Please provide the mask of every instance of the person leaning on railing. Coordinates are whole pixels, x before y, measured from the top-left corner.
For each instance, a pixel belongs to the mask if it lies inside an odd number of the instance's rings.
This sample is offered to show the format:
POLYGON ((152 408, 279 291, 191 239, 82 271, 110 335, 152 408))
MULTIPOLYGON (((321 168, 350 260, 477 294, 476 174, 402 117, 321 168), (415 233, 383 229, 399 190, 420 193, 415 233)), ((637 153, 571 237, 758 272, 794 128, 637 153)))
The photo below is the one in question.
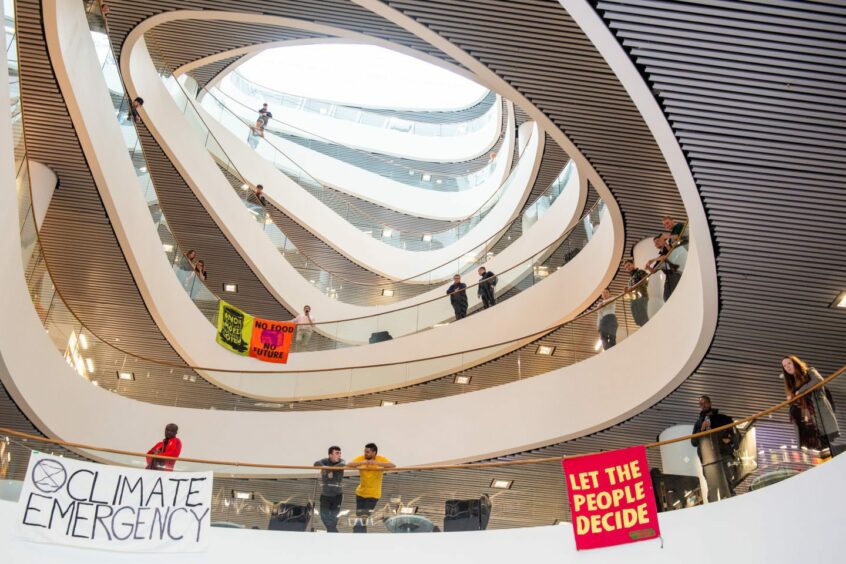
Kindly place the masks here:
MULTIPOLYGON (((795 401, 790 407, 790 417, 797 427, 800 448, 818 451, 825 457, 831 456, 831 442, 838 437, 840 433, 830 393, 824 386, 795 401)), ((791 400, 824 380, 814 367, 810 367, 795 355, 789 355, 782 360, 782 373, 787 399, 791 400)))
MULTIPOLYGON (((181 440, 176 437, 178 430, 178 425, 171 423, 165 427, 164 439, 158 443, 146 453, 148 454, 169 456, 177 459, 181 455, 182 445, 181 440)), ((152 458, 148 457, 146 460, 146 469, 165 471, 173 471, 175 460, 152 458)))
POLYGON ((466 292, 467 285, 461 282, 461 276, 457 274, 453 276, 453 282, 446 291, 446 294, 450 296, 450 301, 454 311, 456 321, 465 318, 467 314, 468 304, 468 300, 466 292))
MULTIPOLYGON (((729 468, 729 464, 733 458, 738 439, 736 428, 732 427, 723 431, 712 433, 702 437, 695 437, 691 439, 691 444, 696 448, 701 463, 708 490, 707 497, 709 503, 735 495, 729 468)), ((710 396, 704 395, 699 398, 700 412, 693 429, 693 435, 732 424, 732 418, 721 413, 712 407, 710 396)))
POLYGON ((616 314, 616 300, 611 300, 610 288, 605 288, 602 292, 602 305, 598 311, 597 326, 603 350, 607 350, 616 345, 618 326, 618 320, 616 314))
POLYGON ((305 305, 303 308, 303 312, 293 319, 292 321, 297 324, 296 333, 296 340, 297 350, 301 351, 307 349, 313 334, 315 319, 311 314, 311 309, 310 305, 305 305))
POLYGON ((381 493, 384 469, 395 468, 395 466, 388 458, 378 455, 378 446, 373 443, 368 443, 364 449, 364 454, 357 457, 348 463, 349 467, 359 469, 360 482, 356 490, 356 519, 354 527, 354 533, 367 533, 367 521, 378 503, 381 493))
POLYGON ((647 282, 640 283, 648 278, 649 274, 644 270, 636 267, 633 259, 627 259, 623 266, 625 271, 629 273, 629 278, 627 283, 626 292, 631 292, 630 298, 630 305, 633 319, 638 326, 644 326, 649 319, 648 306, 649 300, 647 282))
MULTIPOLYGON (((345 470, 321 469, 321 488, 319 512, 321 520, 329 533, 337 533, 338 517, 343 499, 343 493, 342 482, 345 470)), ((341 455, 341 449, 337 446, 331 446, 328 450, 328 456, 315 462, 313 466, 322 467, 345 466, 346 464, 341 455)))
MULTIPOLYGON (((669 299, 674 290, 681 278, 681 271, 684 266, 674 262, 670 259, 671 252, 675 250, 669 242, 668 236, 662 233, 653 238, 653 243, 658 252, 658 256, 647 264, 647 269, 652 272, 663 271, 665 276, 663 297, 665 302, 669 299)), ((686 252, 684 257, 686 260, 686 252)))

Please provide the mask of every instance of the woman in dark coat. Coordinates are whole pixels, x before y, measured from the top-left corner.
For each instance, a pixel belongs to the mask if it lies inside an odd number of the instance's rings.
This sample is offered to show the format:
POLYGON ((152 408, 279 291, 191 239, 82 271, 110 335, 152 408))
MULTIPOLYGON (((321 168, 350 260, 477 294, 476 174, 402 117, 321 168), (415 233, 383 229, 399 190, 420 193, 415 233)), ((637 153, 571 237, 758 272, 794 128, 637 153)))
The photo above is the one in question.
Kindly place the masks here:
MULTIPOLYGON (((792 404, 790 410, 790 418, 797 426, 799 437, 800 446, 808 449, 821 451, 825 454, 829 454, 831 441, 839 436, 839 428, 835 415, 834 409, 825 389, 821 387, 813 392, 801 398, 792 404)), ((788 355, 782 362, 784 383, 787 399, 791 400, 824 380, 815 368, 811 367, 794 355, 788 355)))

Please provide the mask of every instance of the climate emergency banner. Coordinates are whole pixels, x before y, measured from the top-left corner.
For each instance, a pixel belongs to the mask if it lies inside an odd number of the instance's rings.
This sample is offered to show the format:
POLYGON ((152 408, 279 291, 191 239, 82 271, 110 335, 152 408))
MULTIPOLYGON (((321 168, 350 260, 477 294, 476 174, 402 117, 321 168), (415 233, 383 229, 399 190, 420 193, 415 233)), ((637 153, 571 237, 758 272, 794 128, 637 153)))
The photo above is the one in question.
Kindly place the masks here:
POLYGON ((30 540, 99 549, 141 552, 195 552, 205 550, 208 540, 212 491, 212 472, 179 473, 142 470, 97 464, 57 457, 32 451, 19 502, 18 529, 24 537, 30 540))
POLYGON ((219 306, 216 342, 233 352, 245 356, 250 356, 266 362, 286 363, 297 325, 291 322, 275 321, 254 317, 220 299, 219 306))
POLYGON ((599 454, 565 459, 562 463, 566 481, 577 550, 597 548, 645 540, 660 536, 656 503, 649 473, 645 447, 641 446, 599 454))

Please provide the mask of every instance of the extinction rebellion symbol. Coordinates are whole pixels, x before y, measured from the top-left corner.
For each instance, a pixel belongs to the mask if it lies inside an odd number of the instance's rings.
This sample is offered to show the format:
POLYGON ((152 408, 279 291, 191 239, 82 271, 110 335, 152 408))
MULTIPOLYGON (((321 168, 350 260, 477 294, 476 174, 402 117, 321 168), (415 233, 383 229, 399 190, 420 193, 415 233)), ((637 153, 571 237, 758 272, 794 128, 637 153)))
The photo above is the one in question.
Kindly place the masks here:
POLYGON ((32 481, 36 488, 45 493, 52 493, 56 492, 62 488, 67 480, 67 473, 63 465, 54 460, 45 459, 36 463, 32 471, 32 481))

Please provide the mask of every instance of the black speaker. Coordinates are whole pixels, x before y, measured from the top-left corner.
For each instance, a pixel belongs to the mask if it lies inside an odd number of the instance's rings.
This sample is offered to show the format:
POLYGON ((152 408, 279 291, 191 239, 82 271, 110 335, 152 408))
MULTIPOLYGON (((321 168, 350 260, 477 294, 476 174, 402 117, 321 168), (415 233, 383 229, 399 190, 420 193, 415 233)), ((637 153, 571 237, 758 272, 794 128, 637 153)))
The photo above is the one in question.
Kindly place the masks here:
POLYGON ((492 504, 487 494, 486 494, 477 499, 463 500, 452 499, 445 502, 444 528, 444 532, 459 531, 472 531, 485 530, 488 524, 492 508, 492 504))
POLYGON ((392 340, 392 337, 388 331, 381 331, 377 332, 373 332, 369 339, 369 343, 372 344, 390 340, 392 340))
POLYGON ((271 515, 268 530, 305 532, 311 520, 313 510, 313 505, 309 503, 305 505, 298 505, 286 503, 279 503, 271 515))

